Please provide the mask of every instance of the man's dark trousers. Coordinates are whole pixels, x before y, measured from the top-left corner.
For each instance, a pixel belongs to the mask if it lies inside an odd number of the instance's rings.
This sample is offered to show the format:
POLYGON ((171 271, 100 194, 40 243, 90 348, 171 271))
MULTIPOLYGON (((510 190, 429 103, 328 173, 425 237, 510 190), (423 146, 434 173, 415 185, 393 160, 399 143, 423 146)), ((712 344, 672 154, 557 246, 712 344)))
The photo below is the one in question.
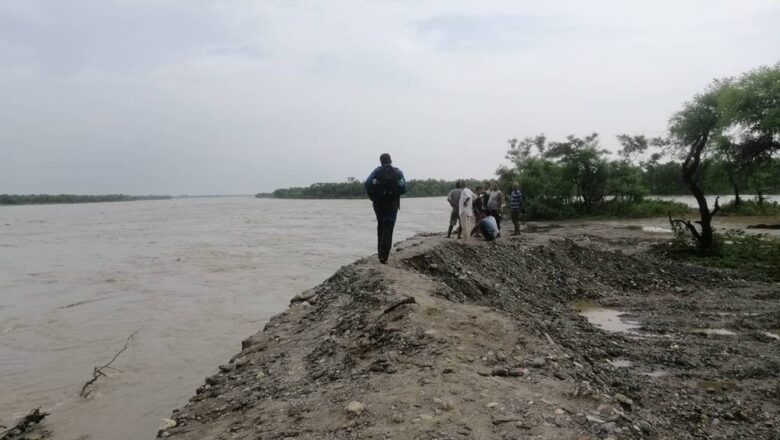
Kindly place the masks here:
POLYGON ((379 259, 383 261, 387 261, 392 245, 392 238, 394 227, 396 221, 398 209, 398 205, 397 201, 382 202, 374 202, 373 206, 377 221, 378 251, 379 259))

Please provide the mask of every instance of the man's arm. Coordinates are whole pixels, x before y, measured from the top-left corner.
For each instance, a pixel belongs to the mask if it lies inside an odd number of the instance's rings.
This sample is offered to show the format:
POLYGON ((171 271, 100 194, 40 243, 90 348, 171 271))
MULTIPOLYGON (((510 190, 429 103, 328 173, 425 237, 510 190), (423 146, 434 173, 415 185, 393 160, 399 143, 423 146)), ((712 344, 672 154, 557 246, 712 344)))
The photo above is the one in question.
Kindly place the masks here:
POLYGON ((397 169, 399 176, 398 184, 399 186, 399 194, 404 194, 407 192, 406 181, 406 180, 403 173, 400 169, 397 169))
POLYGON ((364 183, 364 186, 367 194, 371 199, 371 188, 373 183, 372 182, 373 180, 376 176, 378 170, 374 169, 370 174, 364 183))
MULTIPOLYGON (((470 192, 466 192, 468 193, 462 193, 461 199, 464 194, 466 197, 462 204, 464 208, 465 207, 466 207, 471 199, 471 196, 474 194, 470 192)), ((467 191, 467 189, 462 190, 465 191, 467 191)))

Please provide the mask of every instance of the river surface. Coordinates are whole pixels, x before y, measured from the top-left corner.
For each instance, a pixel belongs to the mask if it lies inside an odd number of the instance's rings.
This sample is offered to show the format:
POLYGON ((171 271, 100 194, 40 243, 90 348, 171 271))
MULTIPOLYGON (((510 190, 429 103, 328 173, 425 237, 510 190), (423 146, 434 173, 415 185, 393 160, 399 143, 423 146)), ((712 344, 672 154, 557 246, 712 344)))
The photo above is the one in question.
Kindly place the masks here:
MULTIPOLYGON (((56 440, 114 439, 119 440, 151 439, 172 409, 183 405, 207 376, 239 350, 241 340, 261 329, 267 318, 285 309, 292 296, 323 281, 341 266, 375 252, 375 223, 370 204, 364 200, 317 201, 256 199, 251 196, 63 205, 0 207, 0 423, 8 424, 38 405, 51 413, 46 424, 56 440), (117 359, 108 378, 100 378, 91 398, 77 397, 82 385, 91 378, 93 367, 108 362, 136 330, 131 347, 117 359)), ((450 212, 444 198, 404 199, 394 239, 399 241, 418 232, 445 231, 450 212)), ((669 228, 664 218, 626 222, 601 222, 609 227, 633 223, 652 228, 669 228)))

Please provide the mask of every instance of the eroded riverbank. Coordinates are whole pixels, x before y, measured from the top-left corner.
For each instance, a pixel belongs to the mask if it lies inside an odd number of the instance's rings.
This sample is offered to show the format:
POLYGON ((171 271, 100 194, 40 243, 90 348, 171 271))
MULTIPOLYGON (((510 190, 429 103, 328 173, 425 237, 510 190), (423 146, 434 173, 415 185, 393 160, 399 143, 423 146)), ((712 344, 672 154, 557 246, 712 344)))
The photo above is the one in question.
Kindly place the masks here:
POLYGON ((779 283, 668 261, 651 251, 658 238, 651 232, 615 229, 606 235, 571 227, 524 234, 518 238, 467 244, 435 237, 417 237, 401 244, 389 265, 380 265, 371 257, 344 267, 321 285, 298 296, 288 310, 272 319, 263 331, 243 342, 241 351, 205 381, 188 405, 173 413, 172 426, 158 435, 178 439, 390 438, 397 439, 622 438, 776 438, 780 421, 778 373, 780 369, 780 341, 773 337, 780 326, 780 292, 779 283), (583 313, 583 303, 620 312, 614 316, 631 322, 631 328, 610 329, 593 325, 583 313), (724 329, 734 334, 707 332, 699 329, 724 329))

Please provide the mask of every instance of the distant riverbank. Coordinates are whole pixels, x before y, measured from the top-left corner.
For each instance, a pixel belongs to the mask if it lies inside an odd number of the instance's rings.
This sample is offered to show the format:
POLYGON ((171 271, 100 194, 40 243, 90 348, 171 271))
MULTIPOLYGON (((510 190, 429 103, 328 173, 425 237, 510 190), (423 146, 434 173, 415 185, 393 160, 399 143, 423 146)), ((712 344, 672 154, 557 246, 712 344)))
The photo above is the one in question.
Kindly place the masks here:
POLYGON ((134 196, 122 194, 92 195, 62 194, 38 194, 22 195, 0 194, 0 205, 21 205, 44 204, 62 204, 85 203, 110 202, 148 200, 158 200, 171 199, 172 197, 168 195, 148 195, 134 196))

